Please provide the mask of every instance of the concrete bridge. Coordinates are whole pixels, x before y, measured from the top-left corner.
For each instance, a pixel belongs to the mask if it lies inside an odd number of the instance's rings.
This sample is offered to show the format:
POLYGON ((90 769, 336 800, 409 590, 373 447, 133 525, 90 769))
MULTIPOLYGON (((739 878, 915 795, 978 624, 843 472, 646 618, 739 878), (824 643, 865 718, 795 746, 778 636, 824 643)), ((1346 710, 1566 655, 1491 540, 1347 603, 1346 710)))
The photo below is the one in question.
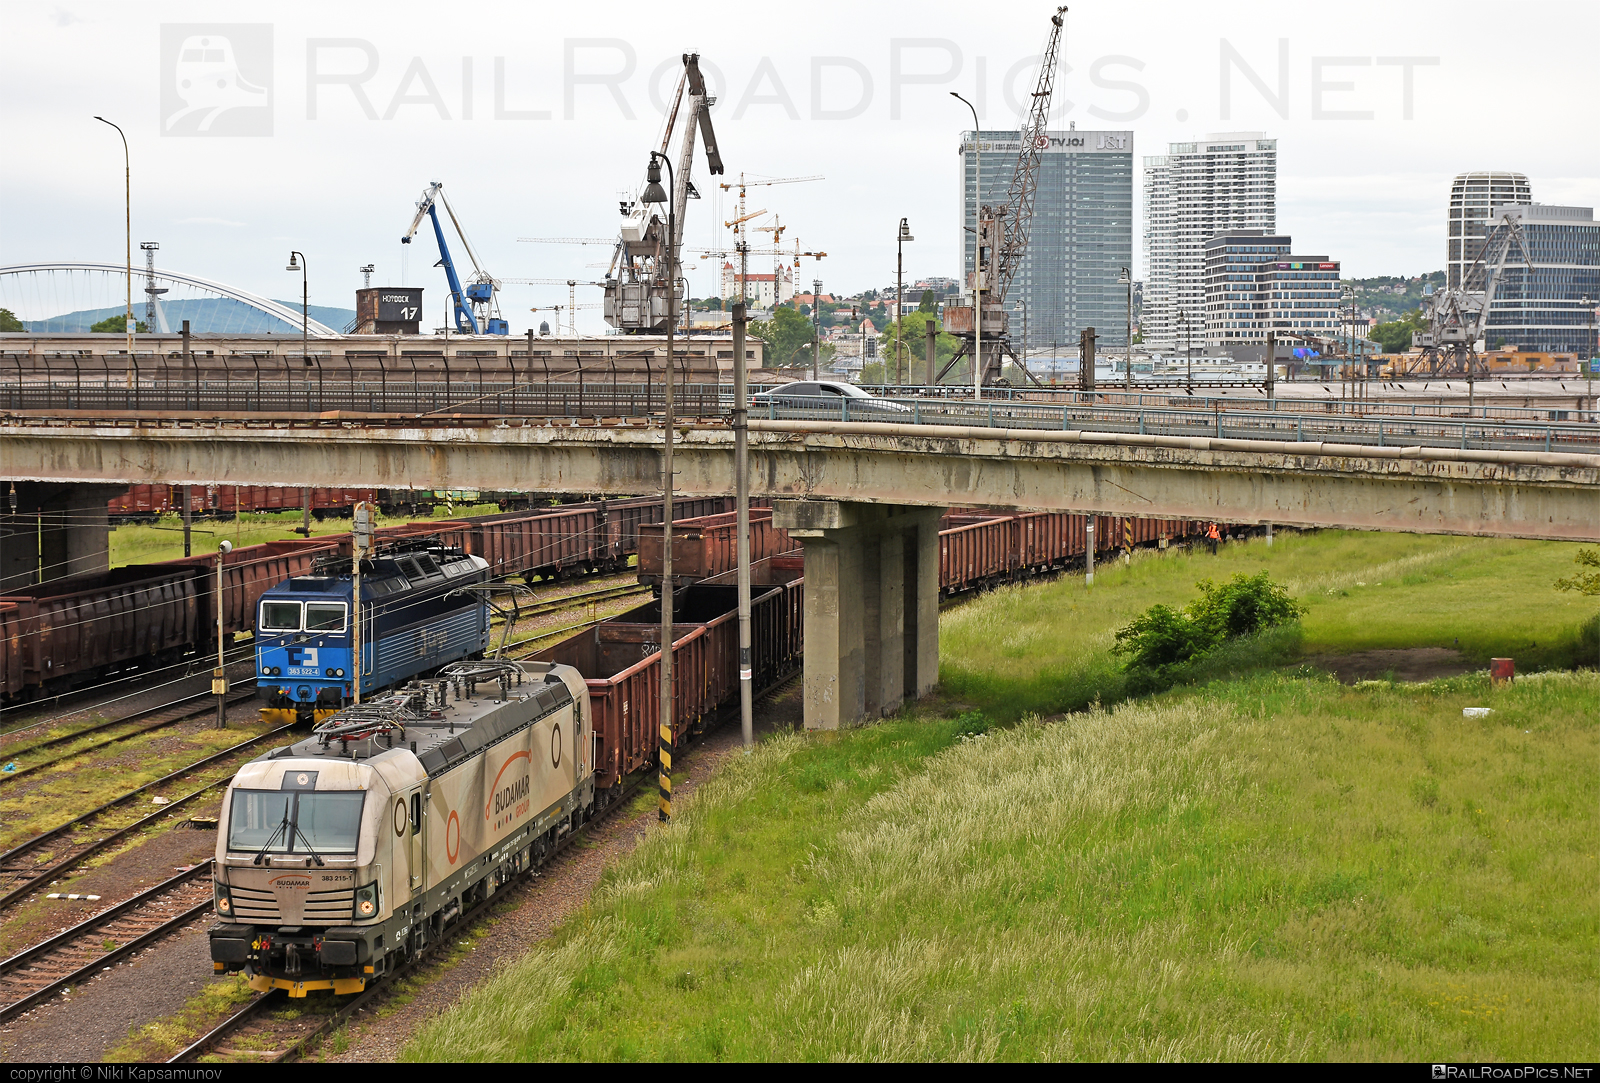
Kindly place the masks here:
MULTIPOLYGON (((779 499, 777 522, 802 538, 806 553, 806 720, 809 727, 833 727, 878 713, 934 686, 937 665, 937 519, 947 505, 975 505, 1287 525, 1586 541, 1600 541, 1600 456, 1554 452, 1356 445, 1125 433, 772 420, 751 422, 752 494, 779 499)), ((660 427, 448 422, 388 427, 352 419, 239 422, 167 421, 73 424, 41 420, 0 425, 0 479, 50 483, 167 482, 578 492, 627 495, 660 491, 660 427)), ((723 425, 684 427, 676 447, 677 491, 686 495, 726 495, 732 488, 732 432, 723 425)))

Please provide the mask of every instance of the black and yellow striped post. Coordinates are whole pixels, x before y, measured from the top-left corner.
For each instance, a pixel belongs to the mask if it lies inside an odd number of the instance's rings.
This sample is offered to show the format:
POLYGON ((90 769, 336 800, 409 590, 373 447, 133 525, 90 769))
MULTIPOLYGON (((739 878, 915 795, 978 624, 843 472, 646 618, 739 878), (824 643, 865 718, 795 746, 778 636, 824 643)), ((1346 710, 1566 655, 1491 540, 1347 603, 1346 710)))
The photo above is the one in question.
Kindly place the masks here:
POLYGON ((1133 542, 1132 518, 1125 516, 1123 521, 1124 529, 1124 551, 1125 567, 1131 562, 1131 550, 1133 542))
POLYGON ((658 756, 659 818, 661 822, 670 821, 672 813, 671 770, 672 764, 671 749, 672 735, 670 723, 663 722, 660 727, 658 756))

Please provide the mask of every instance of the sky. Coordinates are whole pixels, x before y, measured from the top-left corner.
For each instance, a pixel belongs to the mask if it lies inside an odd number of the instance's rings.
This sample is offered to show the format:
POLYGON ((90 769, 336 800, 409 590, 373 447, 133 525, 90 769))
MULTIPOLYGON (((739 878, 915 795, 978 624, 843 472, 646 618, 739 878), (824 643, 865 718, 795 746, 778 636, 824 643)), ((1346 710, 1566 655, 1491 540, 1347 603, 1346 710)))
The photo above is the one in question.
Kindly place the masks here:
MULTIPOLYGON (((736 198, 717 182, 821 175, 825 180, 748 188, 748 209, 784 226, 783 248, 828 253, 802 262, 801 278, 847 294, 893 283, 897 222, 905 216, 916 240, 905 245, 906 278, 957 274, 957 143, 971 116, 951 90, 972 99, 986 127, 1014 127, 1033 87, 1053 5, 1014 2, 717 6, 619 2, 567 5, 492 2, 451 9, 435 4, 5 2, 0 14, 0 265, 53 260, 122 261, 125 247, 123 144, 96 114, 121 125, 130 146, 133 240, 161 243, 158 265, 278 298, 299 296, 300 276, 284 270, 291 249, 307 255, 311 303, 349 308, 367 263, 378 285, 422 285, 441 318, 446 288, 431 235, 398 243, 428 182, 440 180, 485 269, 498 278, 599 279, 610 247, 519 242, 519 237, 613 237, 618 199, 638 190, 686 52, 698 52, 717 101, 712 117, 728 174, 712 179, 697 151, 685 243, 712 251, 727 247, 736 198)), ((1298 250, 1341 259, 1346 275, 1417 274, 1443 267, 1449 180, 1461 170, 1506 169, 1528 174, 1536 202, 1600 204, 1600 141, 1581 115, 1600 31, 1600 5, 1589 2, 1411 4, 1357 0, 1336 4, 1126 2, 1074 4, 1067 15, 1051 127, 1135 131, 1135 160, 1211 132, 1257 130, 1279 140, 1278 223, 1298 250)), ((501 304, 515 334, 538 319, 529 308, 567 303, 567 287, 506 283, 501 304)), ((718 257, 689 260, 692 295, 714 295, 718 257)), ((1141 192, 1136 182, 1135 274, 1143 273, 1141 192)), ((597 308, 579 311, 580 331, 603 330, 597 308)), ((599 302, 600 290, 580 286, 579 304, 599 302)))

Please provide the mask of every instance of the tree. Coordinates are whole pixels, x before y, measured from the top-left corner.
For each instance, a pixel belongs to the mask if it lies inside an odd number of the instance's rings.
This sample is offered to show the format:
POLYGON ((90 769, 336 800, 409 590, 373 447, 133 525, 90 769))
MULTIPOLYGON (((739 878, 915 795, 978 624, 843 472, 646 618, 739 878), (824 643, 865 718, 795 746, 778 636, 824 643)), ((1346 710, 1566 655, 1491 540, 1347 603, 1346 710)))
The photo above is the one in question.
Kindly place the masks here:
MULTIPOLYGON (((126 334, 126 315, 118 314, 92 324, 89 330, 93 333, 103 333, 126 334)), ((142 321, 136 321, 136 332, 141 334, 148 333, 148 326, 142 321)))
POLYGON ((1579 549, 1574 558, 1574 562, 1582 568, 1596 569, 1592 571, 1580 571, 1572 577, 1557 580, 1554 585, 1556 589, 1564 591, 1575 591, 1586 596, 1600 596, 1600 550, 1590 549, 1579 549))
POLYGON ((0 307, 0 332, 24 332, 26 328, 23 323, 8 309, 0 307))
POLYGON ((766 360, 768 365, 776 367, 789 367, 810 362, 809 346, 814 336, 811 321, 794 309, 781 306, 774 309, 771 320, 751 322, 750 332, 766 344, 766 360))
POLYGON ((930 289, 925 289, 921 295, 919 306, 919 311, 925 313, 935 313, 937 308, 937 304, 934 292, 930 289))
POLYGON ((1373 328, 1370 337, 1379 343, 1387 353, 1400 353, 1410 348, 1414 335, 1424 330, 1427 325, 1420 308, 1408 312, 1402 319, 1378 324, 1373 328))
MULTIPOLYGON (((920 310, 903 315, 901 322, 905 341, 904 354, 906 369, 902 371, 902 377, 914 382, 913 374, 921 372, 926 353, 925 339, 927 323, 938 320, 936 313, 920 310)), ((879 339, 879 353, 885 360, 888 372, 892 376, 895 356, 896 324, 890 319, 879 339)), ((959 342, 956 337, 939 331, 936 339, 935 374, 954 354, 959 342)))

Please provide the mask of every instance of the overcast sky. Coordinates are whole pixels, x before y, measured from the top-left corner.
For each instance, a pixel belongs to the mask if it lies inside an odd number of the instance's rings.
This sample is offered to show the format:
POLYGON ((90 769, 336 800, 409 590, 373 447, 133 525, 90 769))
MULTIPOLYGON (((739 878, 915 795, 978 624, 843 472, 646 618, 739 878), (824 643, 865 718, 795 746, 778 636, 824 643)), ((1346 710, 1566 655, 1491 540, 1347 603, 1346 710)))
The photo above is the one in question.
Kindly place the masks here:
MULTIPOLYGON (((800 272, 846 293, 893 282, 897 219, 906 216, 917 239, 906 246, 906 276, 956 274, 956 141, 971 120, 951 89, 975 99, 987 127, 1012 126, 1033 85, 1053 6, 1017 2, 757 5, 478 3, 60 3, 7 1, 0 9, 0 263, 124 257, 122 145, 95 113, 121 124, 132 148, 133 239, 161 242, 160 265, 276 297, 297 296, 300 278, 283 270, 290 248, 308 254, 312 303, 352 307, 360 264, 377 264, 376 284, 424 285, 430 311, 442 305, 444 284, 431 235, 404 249, 398 242, 428 181, 441 179, 487 270, 500 277, 597 279, 609 249, 520 243, 518 237, 612 236, 619 195, 638 185, 685 51, 698 51, 719 100, 713 117, 728 175, 825 176, 825 181, 750 189, 750 205, 779 215, 785 246, 828 252, 800 272)), ((1293 235, 1296 251, 1340 258, 1348 275, 1414 274, 1443 267, 1448 181, 1460 170, 1507 169, 1528 174, 1536 201, 1594 206, 1600 199, 1600 152, 1593 111, 1600 5, 1593 3, 1279 3, 1080 3, 1068 13, 1052 126, 1134 130, 1136 160, 1203 133, 1255 129, 1279 138, 1278 229, 1293 235)), ((688 244, 717 248, 733 211, 697 156, 693 177, 705 198, 688 206, 688 244)), ((515 332, 528 324, 528 306, 566 302, 566 288, 510 285, 502 302, 515 332)), ((693 260, 692 293, 714 294, 716 260, 693 260)), ((579 328, 599 332, 598 312, 584 311, 579 328)), ((1142 275, 1141 207, 1133 248, 1142 275)))

